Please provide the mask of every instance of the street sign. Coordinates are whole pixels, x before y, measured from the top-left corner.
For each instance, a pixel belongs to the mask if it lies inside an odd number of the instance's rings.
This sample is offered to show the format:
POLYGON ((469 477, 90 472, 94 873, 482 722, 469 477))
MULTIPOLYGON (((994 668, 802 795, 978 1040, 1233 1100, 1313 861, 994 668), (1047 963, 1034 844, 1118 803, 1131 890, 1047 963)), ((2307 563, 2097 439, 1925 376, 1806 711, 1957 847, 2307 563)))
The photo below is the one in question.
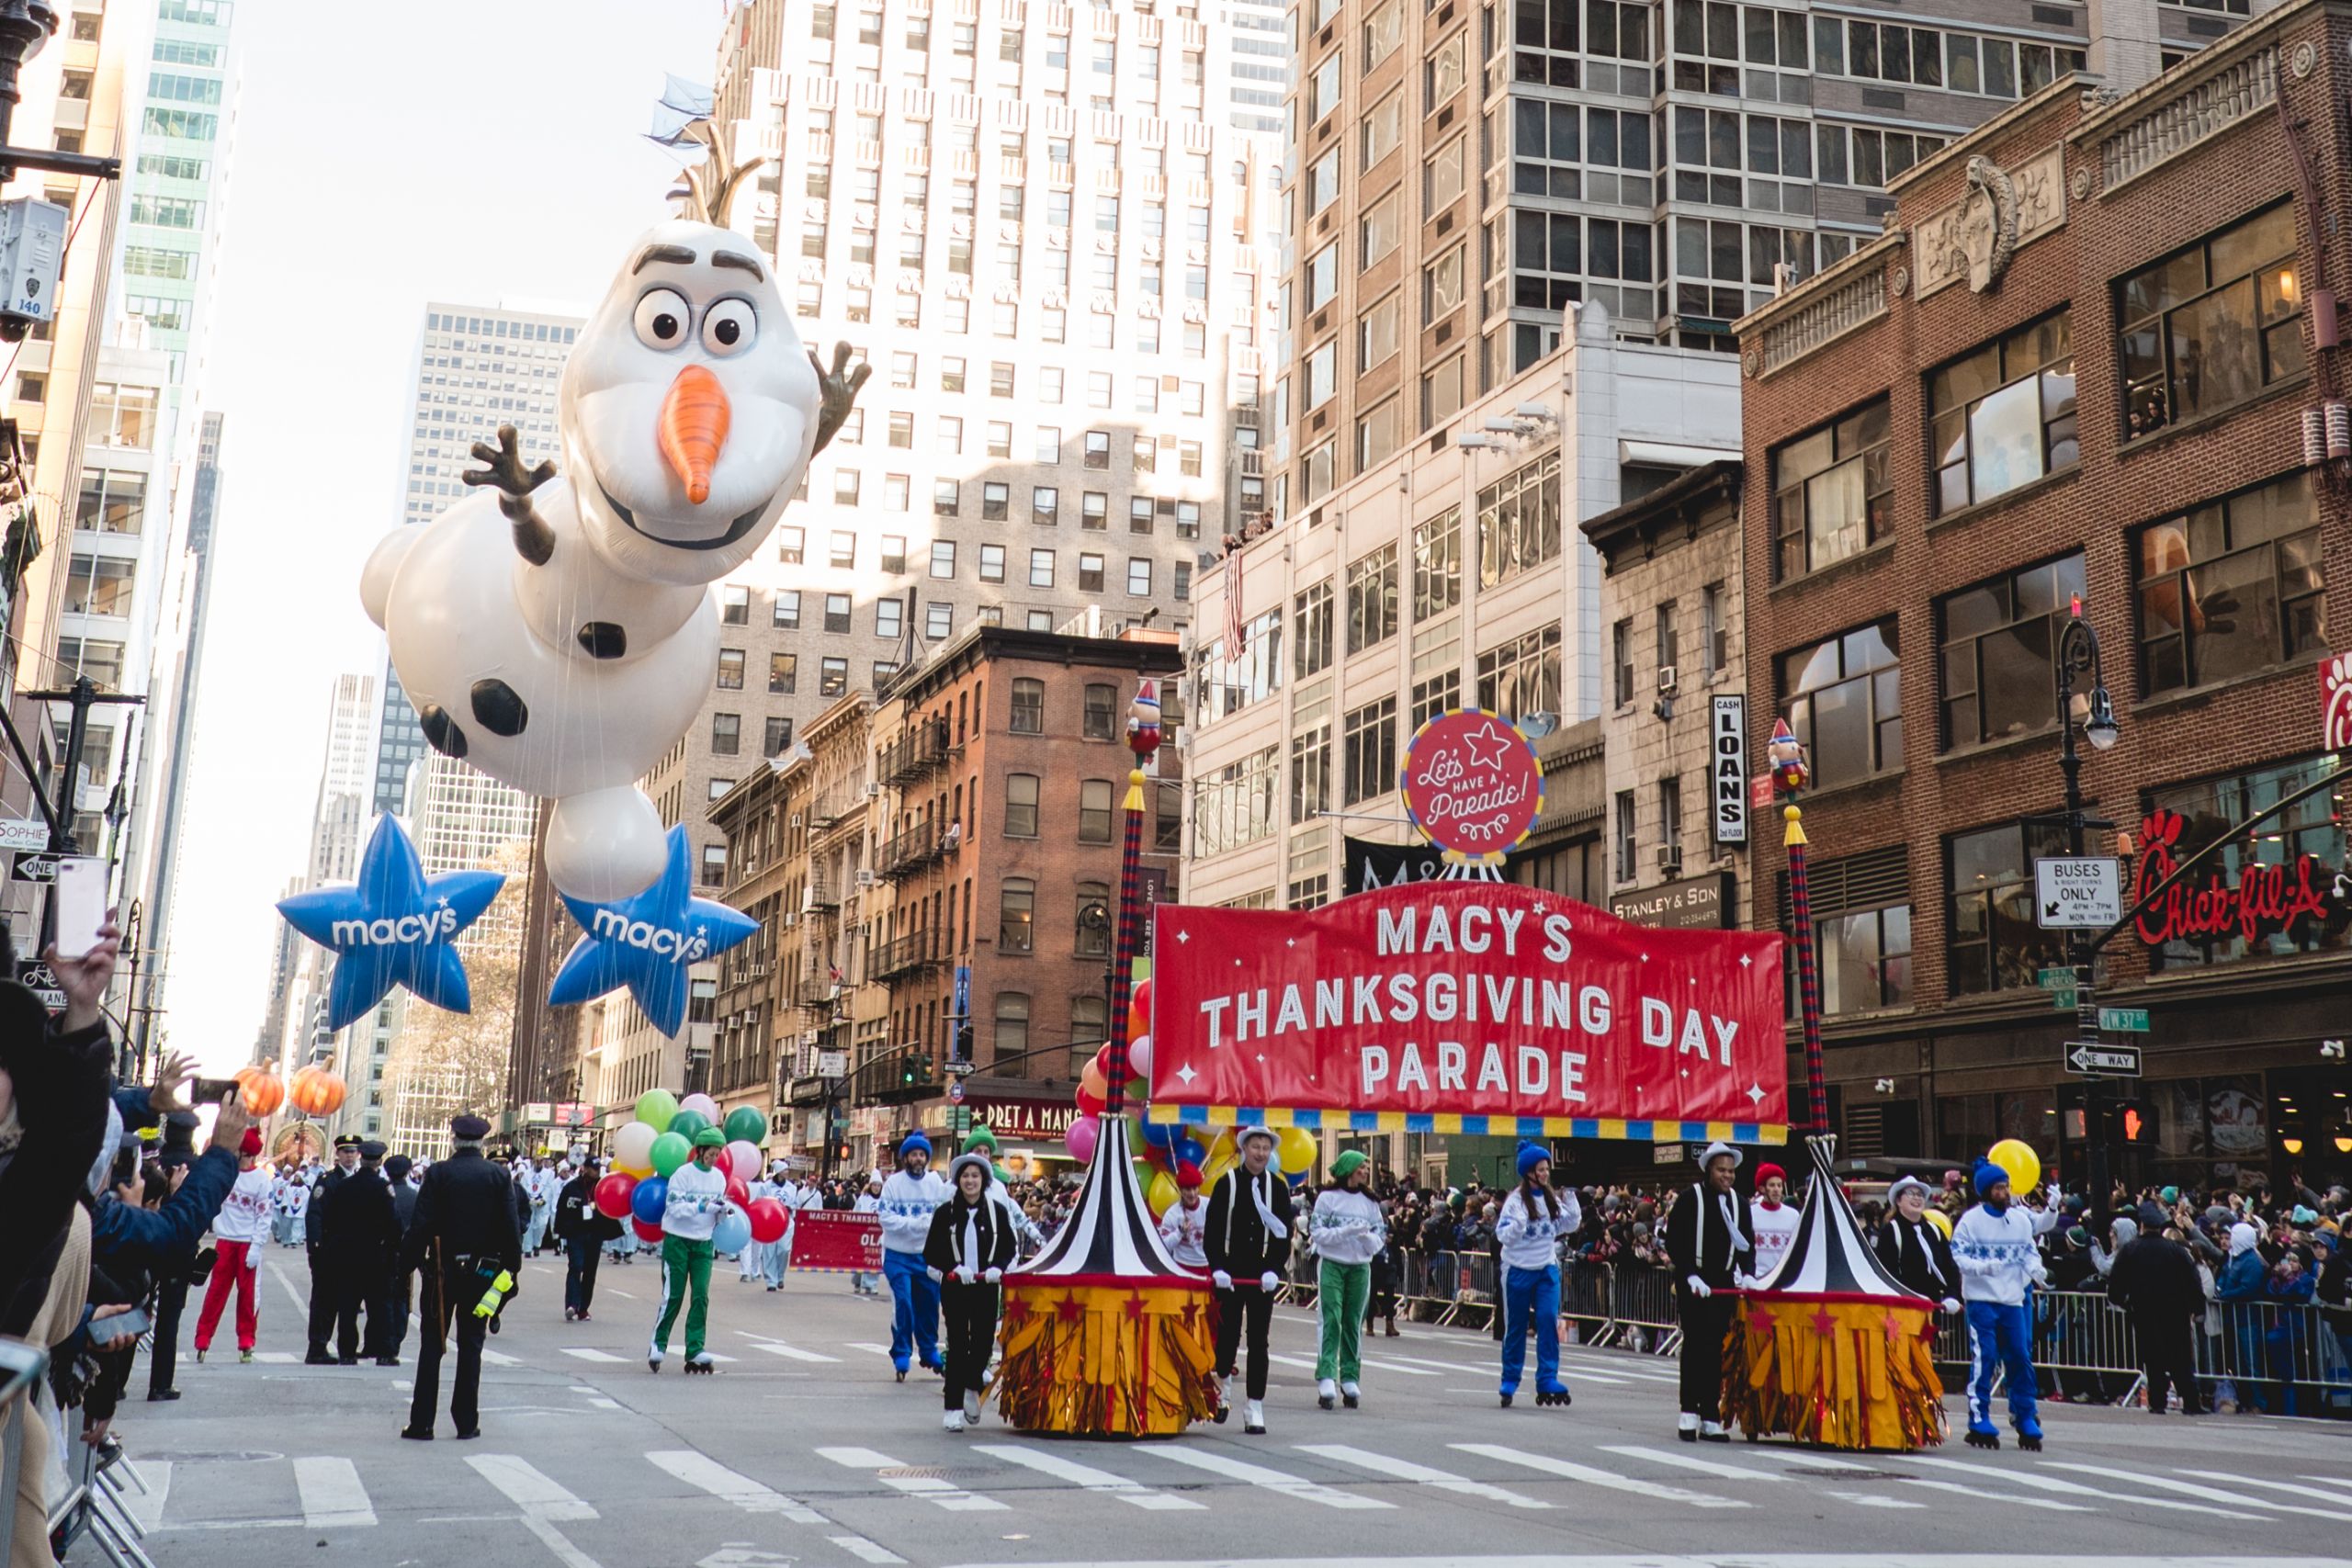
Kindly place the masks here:
POLYGON ((2140 1077, 2142 1066, 2142 1049, 2136 1045, 2078 1041, 2066 1045, 2062 1060, 2072 1073, 2087 1077, 2140 1077))
POLYGON ((35 990, 49 990, 57 988, 59 983, 51 969, 44 963, 35 960, 19 959, 17 963, 15 976, 17 983, 35 990))
POLYGON ((1681 1163, 1687 1156, 1686 1145, 1679 1143, 1655 1145, 1653 1150, 1653 1158, 1656 1165, 1674 1165, 1681 1163))
POLYGON ((2054 1009, 2058 1010, 2074 1010, 2079 1006, 2078 990, 2073 987, 2053 989, 2050 992, 2054 1009))
POLYGON ((18 852, 10 874, 10 881, 47 886, 54 883, 58 864, 62 856, 47 852, 18 852))
POLYGON ((2037 985, 2045 989, 2072 989, 2077 985, 2078 977, 2075 970, 2067 966, 2054 966, 2039 969, 2037 976, 2037 985))
POLYGON ((848 1071, 848 1053, 842 1051, 820 1051, 817 1057, 818 1075, 826 1077, 842 1077, 846 1076, 848 1071))
POLYGON ((2098 1022, 2101 1032, 2144 1033, 2151 1032, 2150 1014, 2146 1009, 2101 1007, 2098 1010, 2098 1022))
POLYGON ((951 1077, 945 1090, 945 1096, 951 1105, 961 1105, 966 1098, 966 1092, 963 1078, 959 1077, 951 1077))
POLYGON ((38 852, 45 849, 50 841, 47 825, 40 821, 0 818, 0 850, 21 852, 38 852))
POLYGON ((976 1070, 976 1064, 968 1061, 949 1061, 943 1064, 944 1069, 951 1077, 959 1078, 970 1076, 976 1070))
POLYGON ((2035 860, 2037 922, 2044 930, 2104 930, 2120 921, 2122 912, 2120 863, 2115 857, 2047 857, 2035 860))

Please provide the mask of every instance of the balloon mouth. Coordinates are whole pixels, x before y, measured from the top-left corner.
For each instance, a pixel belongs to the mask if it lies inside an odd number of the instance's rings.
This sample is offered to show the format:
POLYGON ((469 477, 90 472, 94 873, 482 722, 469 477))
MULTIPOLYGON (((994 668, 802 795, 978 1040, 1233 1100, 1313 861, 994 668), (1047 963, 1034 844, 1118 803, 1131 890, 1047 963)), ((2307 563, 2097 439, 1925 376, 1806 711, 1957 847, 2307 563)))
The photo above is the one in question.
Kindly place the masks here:
POLYGON ((739 515, 722 534, 707 539, 674 539, 651 532, 638 523, 634 511, 619 502, 598 479, 595 488, 603 502, 626 527, 650 541, 676 549, 701 551, 720 549, 739 542, 758 525, 775 499, 773 492, 753 508, 739 515))

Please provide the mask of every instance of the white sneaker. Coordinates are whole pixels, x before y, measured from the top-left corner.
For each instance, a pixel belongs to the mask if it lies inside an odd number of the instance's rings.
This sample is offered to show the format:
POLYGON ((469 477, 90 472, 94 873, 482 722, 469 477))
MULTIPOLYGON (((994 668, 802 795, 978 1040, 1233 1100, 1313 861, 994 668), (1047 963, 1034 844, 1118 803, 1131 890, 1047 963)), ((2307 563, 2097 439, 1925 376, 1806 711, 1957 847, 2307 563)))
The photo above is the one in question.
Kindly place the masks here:
POLYGON ((1718 1421, 1705 1421, 1701 1424, 1700 1434, 1701 1440, 1721 1442, 1728 1442, 1730 1434, 1724 1425, 1718 1421))
POLYGON ((1251 1435, 1263 1435, 1266 1431, 1261 1400, 1250 1399, 1245 1403, 1245 1432, 1251 1435))
POLYGON ((944 1430, 949 1433, 963 1433, 966 1429, 966 1423, 964 1412, 960 1410, 949 1410, 944 1413, 943 1424, 944 1430))
POLYGON ((1682 1411, 1678 1417, 1678 1438, 1683 1441, 1695 1441, 1701 1421, 1695 1413, 1682 1411))
POLYGON ((968 1424, 977 1426, 982 1419, 982 1407, 980 1394, 976 1391, 967 1391, 964 1397, 963 1407, 964 1417, 968 1424))
POLYGON ((1335 1407, 1337 1393, 1336 1384, 1332 1379, 1325 1378, 1317 1382, 1317 1403, 1320 1409, 1330 1410, 1335 1407))

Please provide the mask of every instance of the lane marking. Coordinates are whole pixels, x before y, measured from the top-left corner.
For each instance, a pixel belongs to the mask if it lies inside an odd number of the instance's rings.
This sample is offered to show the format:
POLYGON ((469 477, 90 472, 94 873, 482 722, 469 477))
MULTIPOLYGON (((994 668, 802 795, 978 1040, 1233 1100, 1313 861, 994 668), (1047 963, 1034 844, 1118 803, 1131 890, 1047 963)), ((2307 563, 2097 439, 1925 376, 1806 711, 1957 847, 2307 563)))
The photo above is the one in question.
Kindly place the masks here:
POLYGON ((1344 1444, 1294 1444, 1301 1451, 1398 1479, 1525 1509, 1547 1509, 1553 1505, 1490 1483, 1475 1481, 1408 1461, 1394 1459, 1344 1444))
POLYGON ((499 1454, 469 1455, 466 1462, 526 1513, 526 1518, 594 1520, 599 1517, 594 1507, 518 1456, 499 1454))
POLYGON ((877 1564, 903 1564, 906 1560, 865 1538, 853 1534, 828 1538, 835 1544, 866 1562, 877 1564))
MULTIPOLYGON (((2287 1483, 2264 1480, 2224 1472, 2193 1469, 2181 1469, 2180 1473, 2246 1486, 2252 1486, 2282 1492, 2294 1496, 2309 1498, 2313 1495, 2310 1488, 2287 1483)), ((2352 1514, 2330 1513, 2324 1516, 2340 1521, 2352 1519, 2352 1514)), ((2244 1499, 2254 1506, 2279 1506, 2262 1502, 2258 1499, 2244 1499)))
POLYGON ((818 1448, 817 1455, 846 1468, 876 1471, 876 1479, 892 1489, 921 1497, 950 1511, 1002 1511, 1007 1507, 1002 1502, 966 1491, 938 1477, 921 1475, 893 1475, 879 1472, 908 1468, 898 1461, 867 1448, 818 1448))
POLYGON ((291 1461, 306 1527, 314 1529, 374 1527, 379 1522, 368 1495, 352 1460, 337 1457, 302 1457, 291 1461))
MULTIPOLYGON (((1989 1465, 1915 1455, 1906 1456, 1902 1462, 1930 1466, 1939 1470, 1962 1472, 1977 1478, 1980 1486, 1987 1473, 1996 1473, 2015 1483, 2061 1495, 2078 1496, 2178 1512, 2186 1512, 2207 1517, 2215 1517, 2258 1521, 2267 1516, 2231 1511, 2205 1505, 2136 1494, 2125 1497, 2078 1483, 2006 1466, 1995 1472, 1989 1465)), ((2126 1478, 2143 1485, 2143 1478, 2127 1474, 2126 1478)), ((2012 1496, 2007 1501, 2025 1501, 2012 1496)))
POLYGON ((1697 1507, 1720 1508, 1747 1508, 1749 1505, 1742 1500, 1719 1497, 1669 1485, 1635 1480, 1610 1472, 1494 1444, 1450 1443, 1449 1448, 1586 1483, 1697 1507))
POLYGON ((889 1346, 868 1342, 844 1342, 845 1348, 885 1355, 890 1354, 889 1346))
POLYGON ((1127 1504, 1148 1510, 1197 1510, 1204 1506, 1195 1501, 1148 1488, 1131 1480, 1039 1449, 1013 1443, 978 1443, 970 1445, 973 1450, 1068 1482, 1088 1491, 1113 1496, 1127 1504))
MULTIPOLYGON (((2091 1513, 2098 1511, 2080 1504, 2061 1502, 2049 1498, 2007 1495, 1998 1498, 2002 1506, 2019 1506, 2049 1511, 2091 1513)), ((1972 1498, 1981 1503, 1992 1495, 1979 1487, 1924 1478, 1905 1478, 1905 1484, 1972 1498)))
MULTIPOLYGON (((2248 1497, 2237 1493, 2178 1481, 2158 1481, 2160 1484, 2171 1491, 2221 1504, 2292 1513, 2341 1522, 2349 1517, 2338 1511, 2248 1497)), ((2046 1461, 2048 1466, 2146 1486, 2153 1478, 2121 1469, 2075 1461, 2046 1461)))
POLYGON ((1926 1507, 1925 1504, 1873 1494, 1829 1490, 1823 1495, 1857 1506, 1890 1509, 1920 1509, 1926 1507))
POLYGON ((840 1358, 805 1349, 781 1342, 768 1341, 755 1341, 751 1348, 763 1352, 796 1361, 840 1364, 840 1358))
POLYGON ((309 1306, 308 1297, 297 1289, 290 1278, 280 1264, 273 1260, 269 1263, 270 1271, 285 1290, 297 1311, 307 1314, 309 1306))
POLYGON ((488 1365, 506 1367, 524 1365, 523 1359, 514 1356, 485 1348, 481 1353, 482 1361, 488 1365))
POLYGON ((1154 1449, 1148 1451, 1165 1459, 1300 1500, 1339 1509, 1363 1510, 1387 1510, 1395 1506, 1383 1500, 1331 1488, 1291 1474, 1215 1453, 1174 1449, 1154 1449))
POLYGON ((583 1347, 569 1347, 561 1348, 563 1354, 589 1362, 611 1364, 624 1364, 627 1359, 597 1348, 583 1347))
POLYGON ((1770 1472, 1722 1463, 1671 1450, 1655 1450, 1629 1445, 1601 1445, 1601 1451, 1731 1480, 1779 1483, 1790 1479, 1770 1472))
POLYGON ((750 1513, 774 1513, 798 1523, 825 1524, 831 1522, 808 1506, 728 1468, 697 1450, 662 1450, 646 1452, 645 1459, 673 1477, 750 1513))

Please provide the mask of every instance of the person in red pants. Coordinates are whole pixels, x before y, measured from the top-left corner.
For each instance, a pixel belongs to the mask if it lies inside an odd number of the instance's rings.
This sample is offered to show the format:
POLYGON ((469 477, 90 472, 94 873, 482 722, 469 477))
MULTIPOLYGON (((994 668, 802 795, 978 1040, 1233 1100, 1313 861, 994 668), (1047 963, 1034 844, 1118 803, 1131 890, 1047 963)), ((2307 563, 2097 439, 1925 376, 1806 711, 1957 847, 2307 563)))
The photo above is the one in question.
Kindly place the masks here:
POLYGON ((196 1359, 203 1362, 233 1285, 237 1298, 236 1334, 242 1361, 251 1361, 257 1330, 257 1273, 262 1248, 269 1235, 271 1213, 271 1175, 260 1163, 263 1143, 260 1128, 248 1126, 240 1144, 240 1174, 211 1225, 216 1243, 215 1258, 194 1336, 196 1359))

